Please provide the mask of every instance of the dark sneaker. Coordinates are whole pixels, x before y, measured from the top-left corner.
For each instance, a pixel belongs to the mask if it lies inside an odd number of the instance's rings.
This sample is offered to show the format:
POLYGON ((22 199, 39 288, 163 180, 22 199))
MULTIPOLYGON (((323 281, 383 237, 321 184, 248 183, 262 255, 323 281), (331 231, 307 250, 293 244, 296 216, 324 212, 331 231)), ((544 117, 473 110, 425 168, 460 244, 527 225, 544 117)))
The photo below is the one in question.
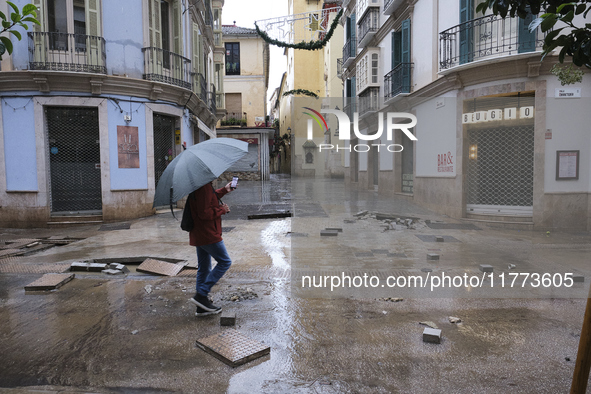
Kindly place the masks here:
POLYGON ((217 311, 211 312, 207 311, 200 307, 197 307, 197 309, 195 315, 195 316, 199 317, 217 314, 221 312, 222 310, 220 307, 217 311))
POLYGON ((212 304, 208 297, 197 293, 194 297, 190 298, 189 301, 208 312, 217 312, 221 311, 221 308, 216 306, 212 304))

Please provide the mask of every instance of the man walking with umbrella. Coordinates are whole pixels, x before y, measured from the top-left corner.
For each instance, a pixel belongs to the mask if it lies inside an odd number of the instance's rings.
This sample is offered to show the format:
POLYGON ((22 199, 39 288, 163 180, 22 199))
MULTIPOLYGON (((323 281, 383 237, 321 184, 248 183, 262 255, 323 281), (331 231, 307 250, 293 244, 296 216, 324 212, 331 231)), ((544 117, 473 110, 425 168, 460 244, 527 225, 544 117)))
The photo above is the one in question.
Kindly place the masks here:
POLYGON ((228 206, 219 199, 233 190, 230 182, 223 188, 215 190, 212 182, 201 187, 189 195, 187 202, 190 206, 191 213, 193 220, 193 229, 189 232, 190 244, 196 247, 198 260, 198 268, 196 282, 196 295, 188 300, 198 306, 196 316, 215 314, 221 312, 221 308, 212 304, 208 297, 209 292, 230 267, 232 263, 222 239, 221 216, 231 211, 228 206), (212 270, 211 263, 212 256, 218 263, 212 270))

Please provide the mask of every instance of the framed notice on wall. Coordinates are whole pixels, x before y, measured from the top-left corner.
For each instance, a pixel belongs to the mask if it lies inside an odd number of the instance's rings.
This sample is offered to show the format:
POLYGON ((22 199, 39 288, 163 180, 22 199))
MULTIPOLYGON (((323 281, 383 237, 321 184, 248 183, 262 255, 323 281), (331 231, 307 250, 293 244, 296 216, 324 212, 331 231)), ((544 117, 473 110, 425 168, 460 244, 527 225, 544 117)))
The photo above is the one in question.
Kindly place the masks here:
POLYGON ((117 125, 117 132, 118 156, 118 168, 140 168, 139 157, 138 127, 132 126, 125 126, 117 125))
POLYGON ((570 150, 568 151, 557 151, 556 176, 556 180, 579 180, 579 150, 570 150))

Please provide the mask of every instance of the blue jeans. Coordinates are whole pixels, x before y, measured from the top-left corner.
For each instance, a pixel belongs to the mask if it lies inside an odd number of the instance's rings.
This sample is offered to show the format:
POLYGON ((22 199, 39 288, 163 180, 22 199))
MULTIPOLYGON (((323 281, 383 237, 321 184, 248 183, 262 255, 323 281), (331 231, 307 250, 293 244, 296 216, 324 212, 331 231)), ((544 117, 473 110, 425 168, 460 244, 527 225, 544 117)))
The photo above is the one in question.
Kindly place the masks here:
POLYGON ((231 261, 223 241, 220 242, 196 247, 198 260, 198 267, 196 281, 196 292, 204 296, 207 296, 212 288, 231 266, 231 261), (211 257, 213 257, 217 262, 216 266, 211 270, 211 257))

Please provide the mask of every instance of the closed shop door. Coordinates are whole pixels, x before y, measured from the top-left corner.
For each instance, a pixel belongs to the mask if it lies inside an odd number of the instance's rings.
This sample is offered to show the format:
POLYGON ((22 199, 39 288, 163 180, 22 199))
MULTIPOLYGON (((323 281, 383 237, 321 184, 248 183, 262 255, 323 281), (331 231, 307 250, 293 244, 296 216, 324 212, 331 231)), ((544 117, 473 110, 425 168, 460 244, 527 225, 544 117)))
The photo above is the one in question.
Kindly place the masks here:
POLYGON ((174 158, 174 141, 175 121, 174 117, 158 114, 154 114, 153 119, 154 149, 155 181, 156 186, 162 174, 168 165, 174 158))
POLYGON ((469 131, 468 186, 467 205, 467 212, 507 215, 531 215, 533 211, 534 141, 534 125, 529 126, 502 127, 469 131))
POLYGON ((77 213, 81 211, 102 211, 100 153, 98 108, 46 107, 45 111, 47 123, 50 172, 51 208, 51 213, 64 212, 77 213))

